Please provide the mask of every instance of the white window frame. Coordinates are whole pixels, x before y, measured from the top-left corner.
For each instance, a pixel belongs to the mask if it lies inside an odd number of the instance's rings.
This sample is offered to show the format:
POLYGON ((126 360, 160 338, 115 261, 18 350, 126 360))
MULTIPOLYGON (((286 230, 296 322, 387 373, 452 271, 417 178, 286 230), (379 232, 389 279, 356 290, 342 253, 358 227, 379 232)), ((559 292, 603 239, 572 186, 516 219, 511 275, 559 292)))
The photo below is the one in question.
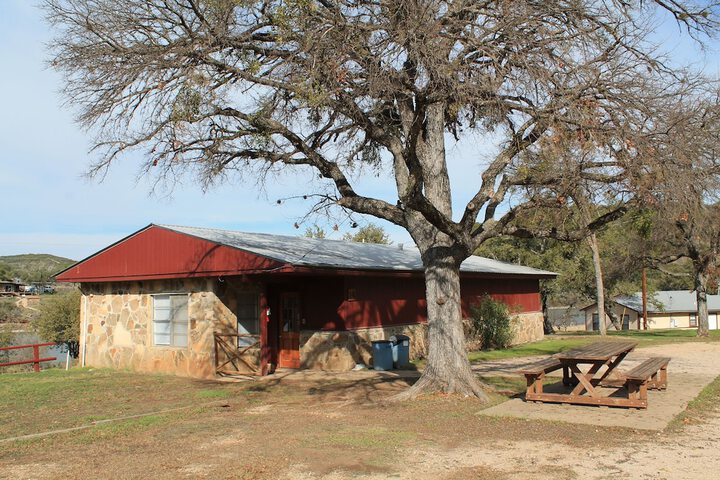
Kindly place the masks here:
POLYGON ((186 293, 159 293, 151 295, 153 300, 152 305, 152 342, 153 346, 169 348, 186 349, 189 347, 189 323, 189 304, 190 296, 186 293), (172 313, 168 316, 168 320, 158 320, 158 300, 163 297, 167 297, 169 301, 169 310, 172 310, 172 298, 185 297, 185 302, 184 323, 182 317, 178 320, 172 313), (158 333, 157 325, 166 322, 169 326, 167 333, 158 333), (157 335, 169 335, 168 343, 159 343, 157 339, 157 335), (178 326, 184 325, 184 329, 178 326), (184 345, 182 340, 184 336, 184 345))

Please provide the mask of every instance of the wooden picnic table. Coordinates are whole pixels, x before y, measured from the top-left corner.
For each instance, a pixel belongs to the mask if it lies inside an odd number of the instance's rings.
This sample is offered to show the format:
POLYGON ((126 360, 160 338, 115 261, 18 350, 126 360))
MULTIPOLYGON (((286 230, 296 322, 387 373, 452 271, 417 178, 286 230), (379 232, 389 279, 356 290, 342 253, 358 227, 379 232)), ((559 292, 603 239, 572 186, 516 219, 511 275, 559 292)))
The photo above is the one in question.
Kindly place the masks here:
POLYGON ((528 377, 528 391, 525 399, 533 401, 594 405, 630 407, 638 407, 637 402, 630 398, 603 396, 597 387, 602 383, 608 385, 612 381, 616 387, 622 386, 625 381, 625 377, 617 368, 628 354, 637 346, 637 342, 631 341, 599 341, 554 355, 543 363, 543 372, 539 375, 530 376, 537 371, 536 366, 532 366, 522 372, 528 377), (563 369, 563 383, 567 386, 575 386, 570 393, 547 393, 543 391, 542 382, 546 373, 559 368, 563 369), (583 365, 590 365, 585 372, 579 367, 583 365), (602 366, 607 368, 601 372, 602 366))

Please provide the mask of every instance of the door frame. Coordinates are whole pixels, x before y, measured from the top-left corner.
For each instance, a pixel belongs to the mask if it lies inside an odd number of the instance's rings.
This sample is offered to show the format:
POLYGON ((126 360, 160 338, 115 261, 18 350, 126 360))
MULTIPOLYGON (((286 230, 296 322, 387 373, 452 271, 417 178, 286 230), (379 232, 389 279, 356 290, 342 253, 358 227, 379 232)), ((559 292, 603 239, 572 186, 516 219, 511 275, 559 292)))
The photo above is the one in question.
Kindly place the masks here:
POLYGON ((279 368, 300 368, 300 350, 299 346, 300 332, 302 313, 302 305, 300 292, 295 290, 281 291, 278 300, 278 313, 277 317, 278 337, 277 341, 278 349, 277 359, 279 368), (296 311, 295 314, 297 318, 293 321, 291 320, 289 331, 284 330, 285 321, 284 312, 285 300, 288 298, 295 298, 296 311), (288 341, 290 344, 290 348, 284 348, 284 342, 286 345, 288 341), (292 352, 284 354, 282 352, 292 352))

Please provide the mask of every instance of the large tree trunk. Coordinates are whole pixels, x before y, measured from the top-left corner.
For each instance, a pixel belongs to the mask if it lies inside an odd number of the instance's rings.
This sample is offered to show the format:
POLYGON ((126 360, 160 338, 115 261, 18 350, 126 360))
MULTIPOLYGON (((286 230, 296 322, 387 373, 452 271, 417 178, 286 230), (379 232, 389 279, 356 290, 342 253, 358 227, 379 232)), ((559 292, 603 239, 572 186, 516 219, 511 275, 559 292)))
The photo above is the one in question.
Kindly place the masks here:
POLYGON ((547 291, 541 287, 540 291, 543 319, 543 330, 546 335, 555 333, 555 329, 550 320, 549 316, 549 312, 547 303, 548 297, 547 291))
POLYGON ((604 300, 605 304, 605 312, 614 328, 618 331, 622 331, 622 319, 617 316, 612 309, 613 307, 612 303, 612 299, 608 298, 603 295, 604 300))
POLYGON ((461 314, 459 263, 454 257, 446 254, 447 247, 434 247, 424 254, 426 294, 428 319, 428 353, 426 367, 418 381, 409 389, 394 397, 397 400, 411 399, 422 393, 438 392, 451 393, 467 396, 475 396, 484 401, 488 400, 479 380, 473 372, 468 358, 461 314))
POLYGON ((606 331, 604 288, 600 255, 596 236, 593 232, 588 238, 588 242, 591 248, 595 273, 596 285, 596 295, 599 323, 599 329, 600 335, 605 336, 607 332, 606 331))
POLYGON ((695 285, 697 304, 697 317, 698 323, 697 332, 697 336, 702 337, 707 337, 709 334, 709 325, 707 299, 707 274, 700 269, 696 268, 695 277, 695 285))

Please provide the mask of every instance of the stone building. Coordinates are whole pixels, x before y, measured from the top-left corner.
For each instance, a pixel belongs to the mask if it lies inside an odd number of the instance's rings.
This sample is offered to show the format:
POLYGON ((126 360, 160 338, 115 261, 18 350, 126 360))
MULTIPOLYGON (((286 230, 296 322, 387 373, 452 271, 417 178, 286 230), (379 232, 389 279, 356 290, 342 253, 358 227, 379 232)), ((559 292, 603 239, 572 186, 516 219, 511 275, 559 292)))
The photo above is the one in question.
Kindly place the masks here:
MULTIPOLYGON (((278 368, 352 369, 357 363, 371 364, 371 341, 402 333, 411 337, 411 355, 420 356, 425 350, 426 308, 422 264, 418 251, 413 248, 175 226, 150 225, 59 273, 57 281, 79 283, 82 292, 81 319, 81 358, 84 365, 170 373, 208 379, 220 374, 239 372, 264 375, 278 368)), ((463 314, 485 294, 508 304, 514 313, 515 344, 542 339, 543 332, 538 280, 555 277, 553 273, 473 256, 461 265, 461 291, 463 314)))

